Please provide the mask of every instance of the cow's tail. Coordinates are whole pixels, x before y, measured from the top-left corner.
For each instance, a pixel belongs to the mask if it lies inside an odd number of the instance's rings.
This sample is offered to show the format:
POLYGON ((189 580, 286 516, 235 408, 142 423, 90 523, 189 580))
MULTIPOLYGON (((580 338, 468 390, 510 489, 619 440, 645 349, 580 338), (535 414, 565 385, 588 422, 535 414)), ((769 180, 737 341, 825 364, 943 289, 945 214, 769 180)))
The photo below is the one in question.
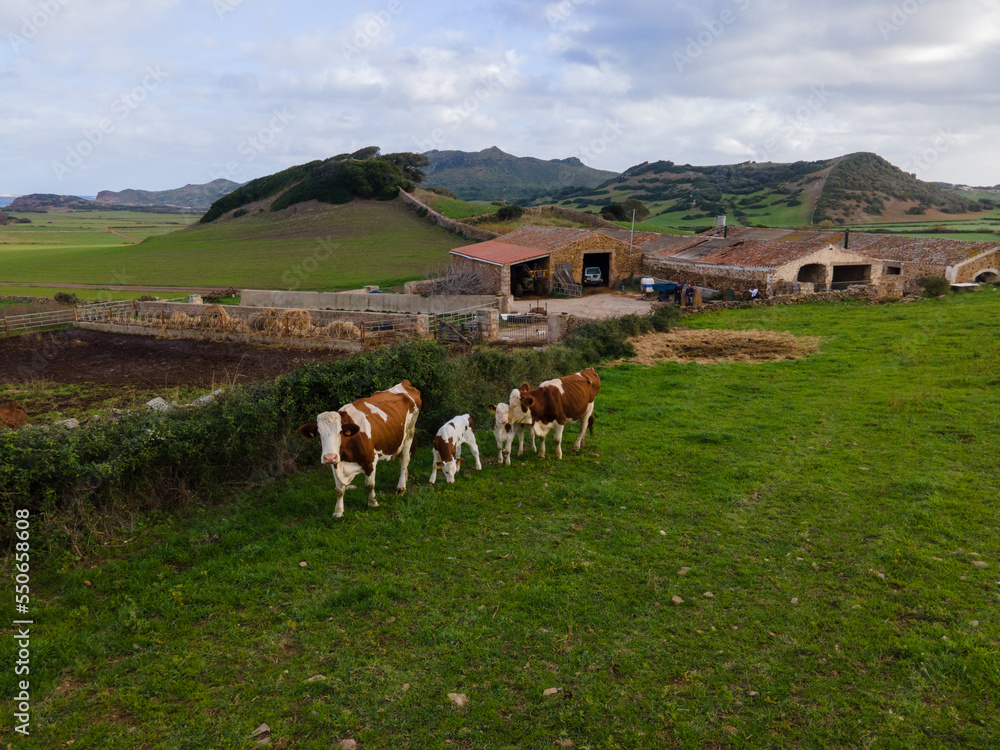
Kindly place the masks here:
POLYGON ((588 431, 591 436, 593 436, 593 427, 595 419, 594 415, 592 413, 588 421, 588 431))

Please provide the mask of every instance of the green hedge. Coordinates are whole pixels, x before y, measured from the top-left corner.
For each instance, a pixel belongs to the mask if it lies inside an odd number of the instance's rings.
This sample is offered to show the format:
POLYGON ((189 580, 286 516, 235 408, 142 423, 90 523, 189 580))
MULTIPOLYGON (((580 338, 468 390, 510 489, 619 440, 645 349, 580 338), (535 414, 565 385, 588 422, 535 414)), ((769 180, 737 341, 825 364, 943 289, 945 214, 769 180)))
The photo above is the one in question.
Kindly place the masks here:
POLYGON ((418 426, 418 443, 428 444, 440 425, 456 414, 469 412, 480 426, 490 421, 488 406, 506 399, 511 389, 526 381, 533 384, 610 359, 634 355, 626 337, 656 330, 667 330, 678 314, 669 306, 647 317, 629 316, 592 323, 574 330, 563 343, 540 350, 507 351, 486 346, 454 357, 448 348, 434 342, 411 342, 321 364, 310 364, 272 381, 262 381, 237 388, 202 408, 179 411, 134 413, 117 422, 101 422, 77 430, 42 425, 0 432, 0 499, 6 524, 15 508, 29 508, 33 514, 59 513, 69 507, 97 511, 106 506, 124 504, 136 510, 184 501, 192 497, 223 496, 231 487, 282 475, 297 464, 318 461, 318 448, 301 440, 296 433, 299 424, 314 421, 316 415, 407 379, 421 391, 423 404, 418 426))

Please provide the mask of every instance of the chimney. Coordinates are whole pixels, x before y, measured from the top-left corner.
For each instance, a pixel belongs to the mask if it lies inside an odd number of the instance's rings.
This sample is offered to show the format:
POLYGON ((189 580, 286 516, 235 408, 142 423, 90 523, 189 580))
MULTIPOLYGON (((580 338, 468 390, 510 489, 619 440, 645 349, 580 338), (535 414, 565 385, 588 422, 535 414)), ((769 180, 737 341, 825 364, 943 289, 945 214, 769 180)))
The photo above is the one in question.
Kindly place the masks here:
POLYGON ((844 246, 843 246, 845 250, 848 249, 849 243, 849 238, 850 230, 846 228, 845 232, 844 241, 844 246))

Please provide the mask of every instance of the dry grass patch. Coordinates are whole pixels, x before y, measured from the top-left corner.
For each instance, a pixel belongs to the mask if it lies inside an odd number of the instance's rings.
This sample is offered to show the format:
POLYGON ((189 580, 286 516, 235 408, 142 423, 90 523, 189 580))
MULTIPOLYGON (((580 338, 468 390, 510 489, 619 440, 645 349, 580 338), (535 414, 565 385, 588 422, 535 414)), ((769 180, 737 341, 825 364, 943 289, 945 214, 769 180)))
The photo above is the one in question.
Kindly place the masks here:
POLYGON ((817 351, 821 340, 817 337, 798 337, 786 332, 760 331, 740 331, 701 329, 682 329, 678 328, 665 333, 650 333, 630 340, 637 353, 636 357, 620 361, 652 365, 660 361, 691 362, 706 364, 733 362, 765 362, 804 358, 817 351))

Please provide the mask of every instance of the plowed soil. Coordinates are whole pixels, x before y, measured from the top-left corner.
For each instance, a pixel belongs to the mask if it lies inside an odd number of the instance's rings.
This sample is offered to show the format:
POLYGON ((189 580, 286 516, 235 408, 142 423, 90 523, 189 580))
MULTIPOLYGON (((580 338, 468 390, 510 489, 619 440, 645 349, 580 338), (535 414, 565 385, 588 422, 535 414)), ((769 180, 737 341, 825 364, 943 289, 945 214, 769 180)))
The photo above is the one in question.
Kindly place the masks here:
POLYGON ((23 335, 0 339, 0 382, 11 383, 38 380, 65 383, 127 384, 147 388, 183 386, 204 387, 246 382, 273 377, 296 368, 304 362, 326 360, 339 355, 291 348, 266 347, 232 343, 171 339, 70 329, 48 333, 23 335))
POLYGON ((812 337, 797 337, 787 332, 757 331, 737 331, 702 329, 675 329, 667 333, 654 333, 631 339, 638 356, 624 361, 650 365, 661 361, 692 362, 707 364, 734 362, 747 362, 754 363, 800 359, 810 355, 818 350, 820 339, 812 337))

